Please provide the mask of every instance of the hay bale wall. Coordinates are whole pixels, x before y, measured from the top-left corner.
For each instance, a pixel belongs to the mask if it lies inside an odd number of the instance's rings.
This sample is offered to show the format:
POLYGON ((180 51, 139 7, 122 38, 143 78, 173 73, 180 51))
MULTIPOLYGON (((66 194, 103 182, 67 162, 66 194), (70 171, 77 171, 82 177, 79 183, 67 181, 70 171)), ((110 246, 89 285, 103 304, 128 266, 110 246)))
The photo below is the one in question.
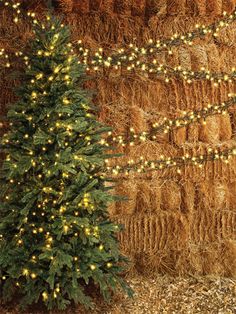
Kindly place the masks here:
MULTIPOLYGON (((208 162, 200 169, 186 166, 180 175, 172 171, 157 172, 147 175, 135 175, 120 181, 115 192, 130 197, 127 203, 118 203, 110 208, 112 218, 124 224, 126 229, 120 236, 121 249, 132 258, 135 268, 146 273, 156 271, 174 274, 216 274, 228 276, 236 276, 236 160, 226 165, 218 161, 208 162)), ((132 41, 142 46, 149 38, 158 39, 169 36, 176 32, 190 31, 196 23, 209 24, 218 18, 224 10, 231 12, 236 4, 236 0, 154 0, 139 1, 117 0, 60 0, 59 11, 65 13, 65 19, 72 27, 74 40, 83 39, 88 46, 95 49, 101 46, 111 49, 132 41)), ((93 77, 93 85, 99 91, 95 101, 100 108, 100 119, 112 125, 117 133, 126 132, 131 126, 138 130, 146 130, 153 121, 162 121, 164 117, 174 118, 186 110, 201 109, 209 103, 218 103, 224 101, 230 92, 236 92, 236 84, 225 82, 216 87, 210 82, 200 81, 190 84, 172 78, 168 84, 161 79, 123 72, 118 74, 111 71, 93 77)), ((206 152, 208 147, 215 148, 227 148, 235 145, 236 123, 236 111, 234 107, 224 116, 208 117, 206 125, 194 124, 159 137, 156 142, 148 142, 124 150, 126 156, 120 160, 124 162, 139 155, 152 159, 158 158, 162 154, 174 157, 185 153, 196 154, 206 152)), ((235 41, 235 22, 220 33, 218 39, 195 40, 193 47, 175 47, 173 57, 164 53, 159 56, 162 63, 173 65, 180 64, 183 68, 196 70, 203 66, 212 71, 230 71, 236 62, 235 41)), ((13 27, 5 10, 1 14, 0 45, 14 49, 24 44, 26 39, 30 34, 29 30, 23 23, 13 27), (12 44, 12 35, 18 39, 12 44), (5 35, 10 28, 11 36, 5 35)), ((6 78, 1 81, 1 116, 5 116, 7 103, 13 100, 10 81, 6 78)), ((41 2, 37 1, 36 10, 41 10, 41 2)))

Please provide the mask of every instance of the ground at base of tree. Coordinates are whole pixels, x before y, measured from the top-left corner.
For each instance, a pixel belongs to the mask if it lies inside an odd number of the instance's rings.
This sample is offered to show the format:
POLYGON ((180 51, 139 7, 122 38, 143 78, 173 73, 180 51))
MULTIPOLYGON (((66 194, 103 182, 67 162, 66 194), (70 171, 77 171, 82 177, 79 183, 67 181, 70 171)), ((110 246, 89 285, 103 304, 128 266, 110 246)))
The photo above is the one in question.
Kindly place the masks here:
MULTIPOLYGON (((51 312, 51 314, 130 314, 156 314, 160 313, 167 314, 181 313, 186 314, 231 314, 236 313, 236 279, 211 277, 205 277, 173 278, 169 276, 155 276, 147 278, 140 275, 136 275, 128 280, 131 286, 136 291, 134 299, 129 299, 118 293, 114 297, 110 305, 106 305, 98 302, 94 311, 85 311, 80 308, 70 309, 62 312, 56 311, 51 312)), ((8 308, 4 307, 0 307, 0 314, 12 314, 21 313, 16 309, 8 308)), ((23 312, 23 314, 46 314, 45 310, 40 311, 35 309, 23 312)))

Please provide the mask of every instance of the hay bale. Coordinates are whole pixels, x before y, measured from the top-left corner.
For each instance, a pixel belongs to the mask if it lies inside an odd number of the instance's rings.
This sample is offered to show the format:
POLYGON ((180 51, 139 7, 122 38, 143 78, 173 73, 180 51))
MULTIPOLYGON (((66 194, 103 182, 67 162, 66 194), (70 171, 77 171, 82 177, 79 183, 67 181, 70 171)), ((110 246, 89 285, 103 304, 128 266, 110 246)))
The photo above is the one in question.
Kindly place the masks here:
POLYGON ((219 116, 211 116, 206 118, 206 124, 201 126, 199 134, 199 140, 204 142, 207 143, 215 143, 219 142, 220 138, 220 123, 219 116))
POLYGON ((217 275, 223 271, 218 262, 218 257, 217 255, 219 251, 217 249, 216 245, 212 245, 212 246, 200 244, 200 245, 190 247, 188 257, 189 255, 189 262, 190 270, 191 268, 193 274, 199 275, 203 275, 207 274, 207 270, 209 270, 212 275, 212 273, 217 274, 217 275), (210 250, 211 254, 207 254, 210 250))
POLYGON ((197 45, 195 44, 191 49, 191 67, 193 71, 197 71, 202 67, 208 68, 208 56, 205 48, 204 45, 197 45))
POLYGON ((230 140, 232 136, 232 128, 231 123, 230 116, 227 112, 227 114, 219 116, 220 126, 220 140, 223 141, 230 140))
MULTIPOLYGON (((221 49, 219 59, 220 64, 221 68, 221 71, 231 72, 232 66, 236 61, 236 57, 235 50, 230 47, 229 47, 225 45, 221 45, 221 49)), ((233 89, 235 92, 235 87, 233 84, 233 89)), ((234 43, 233 44, 234 46, 234 43)))
MULTIPOLYGON (((210 70, 213 72, 220 72, 222 68, 222 71, 226 71, 225 66, 226 60, 220 60, 220 55, 221 51, 215 43, 210 43, 204 46, 207 54, 209 69, 210 70)), ((217 101, 220 99, 216 100, 217 101)))
POLYGON ((190 142, 197 142, 199 139, 199 125, 197 124, 190 124, 187 128, 187 140, 190 142))
POLYGON ((151 190, 150 194, 151 194, 150 198, 151 200, 151 204, 150 208, 153 213, 158 213, 160 211, 161 207, 161 188, 159 179, 152 178, 150 185, 151 190))
POLYGON ((118 81, 118 85, 120 82, 121 88, 120 94, 118 98, 117 87, 112 80, 110 82, 104 79, 97 80, 97 86, 99 93, 97 97, 97 101, 101 109, 99 113, 100 119, 106 123, 112 126, 116 132, 121 133, 125 132, 129 126, 130 114, 129 116, 128 103, 126 93, 126 88, 123 89, 124 84, 124 80, 120 79, 118 81))
POLYGON ((235 240, 235 232, 234 227, 235 229, 234 221, 236 218, 236 214, 232 211, 228 210, 216 209, 219 211, 216 211, 209 209, 200 208, 192 215, 190 223, 190 228, 191 232, 190 237, 192 243, 196 243, 203 242, 208 243, 225 239, 231 239, 235 240))
POLYGON ((236 41, 236 37, 234 24, 229 26, 223 29, 219 32, 219 36, 217 38, 217 43, 222 44, 220 45, 225 45, 229 47, 232 47, 236 41))
POLYGON ((136 133, 139 133, 143 131, 147 131, 149 128, 147 123, 146 116, 145 112, 140 108, 137 106, 132 106, 129 108, 130 120, 130 127, 133 127, 136 133))
MULTIPOLYGON (((210 274, 220 276, 225 276, 234 277, 236 274, 236 246, 234 241, 226 240, 220 243, 215 242, 208 244, 201 243, 196 246, 189 245, 188 255, 189 265, 191 272, 196 275, 203 275, 210 274)), ((182 259, 187 252, 183 252, 181 257, 182 259)))
POLYGON ((116 202, 116 209, 115 213, 118 215, 131 215, 135 212, 137 195, 137 184, 132 180, 126 180, 119 183, 119 184, 116 188, 115 193, 116 191, 116 195, 119 195, 127 198, 127 201, 120 201, 116 202))
MULTIPOLYGON (((169 213, 161 212, 158 216, 152 215, 144 215, 142 214, 134 216, 130 216, 128 225, 133 225, 134 229, 139 230, 139 234, 141 235, 139 239, 135 239, 140 241, 135 244, 137 251, 145 253, 154 254, 160 250, 164 250, 172 248, 182 247, 183 243, 186 238, 185 220, 180 214, 176 213, 169 213)), ((130 239, 133 238, 133 235, 128 235, 130 239)), ((125 245, 129 246, 128 241, 125 245)), ((127 220, 125 217, 121 220, 127 220)), ((127 229, 130 230, 131 228, 127 229)))
POLYGON ((137 185, 137 192, 136 207, 136 211, 140 213, 160 212, 161 196, 161 189, 159 180, 155 179, 152 180, 141 180, 137 185))
POLYGON ((181 190, 180 185, 173 181, 165 181, 161 188, 161 208, 168 211, 172 211, 179 210, 181 206, 181 190))
POLYGON ((187 70, 191 69, 191 58, 189 49, 184 47, 180 47, 178 50, 178 57, 179 61, 178 63, 182 68, 187 70))
POLYGON ((211 207, 212 194, 211 185, 212 184, 207 181, 202 181, 204 182, 200 182, 199 185, 196 186, 196 200, 198 200, 197 204, 197 208, 201 209, 202 208, 206 208, 206 209, 211 207))
POLYGON ((144 215, 132 216, 129 218, 120 217, 118 221, 125 225, 126 229, 122 236, 118 235, 121 240, 121 246, 124 250, 124 252, 132 256, 135 254, 135 261, 137 269, 146 274, 157 270, 166 273, 166 272, 174 274, 176 271, 176 262, 180 251, 182 251, 186 244, 188 238, 187 234, 186 223, 184 217, 176 213, 163 213, 159 216, 153 215, 144 215))
POLYGON ((173 140, 175 144, 179 146, 184 144, 186 141, 187 136, 186 127, 180 127, 182 128, 175 129, 173 132, 173 140))
POLYGON ((136 207, 136 211, 140 213, 150 212, 151 210, 151 191, 150 182, 142 180, 143 181, 138 182, 137 187, 137 192, 136 207))

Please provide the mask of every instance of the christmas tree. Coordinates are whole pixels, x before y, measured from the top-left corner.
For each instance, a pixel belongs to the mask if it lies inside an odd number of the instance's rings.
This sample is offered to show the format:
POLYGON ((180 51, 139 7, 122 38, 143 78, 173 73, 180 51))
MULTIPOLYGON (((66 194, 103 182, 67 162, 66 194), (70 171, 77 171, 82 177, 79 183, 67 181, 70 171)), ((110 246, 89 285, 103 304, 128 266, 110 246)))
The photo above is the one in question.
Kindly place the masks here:
POLYGON ((9 301, 16 295, 20 295, 23 306, 43 300, 48 309, 56 308, 63 309, 72 302, 92 306, 91 298, 86 291, 87 286, 99 287, 104 299, 109 300, 111 292, 119 285, 131 296, 132 292, 120 274, 128 260, 120 254, 116 234, 122 227, 111 222, 107 210, 108 203, 113 201, 114 196, 110 195, 105 183, 108 179, 104 176, 106 159, 112 156, 107 151, 108 147, 103 144, 102 135, 110 129, 96 120, 95 112, 96 108, 90 103, 86 94, 82 87, 84 69, 74 54, 69 41, 70 35, 69 29, 56 19, 48 17, 44 24, 37 24, 34 29, 35 38, 31 43, 25 60, 26 68, 17 94, 18 100, 7 113, 11 128, 9 132, 4 136, 1 145, 6 156, 1 171, 0 235, 0 274, 1 286, 4 299, 9 301))

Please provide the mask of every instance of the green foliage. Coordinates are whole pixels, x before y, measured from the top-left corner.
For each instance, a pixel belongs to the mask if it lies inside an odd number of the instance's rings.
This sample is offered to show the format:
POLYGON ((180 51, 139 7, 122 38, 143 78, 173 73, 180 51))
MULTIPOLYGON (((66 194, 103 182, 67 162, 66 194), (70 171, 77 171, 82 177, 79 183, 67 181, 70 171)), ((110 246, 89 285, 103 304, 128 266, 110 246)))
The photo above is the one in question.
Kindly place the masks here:
POLYGON ((86 294, 85 286, 92 284, 99 288, 104 298, 108 301, 111 293, 120 285, 130 296, 132 292, 120 275, 127 261, 120 253, 116 234, 122 228, 109 220, 107 205, 115 199, 108 193, 109 189, 105 186, 106 180, 103 175, 105 167, 105 159, 109 157, 106 146, 101 143, 102 135, 110 129, 96 120, 94 109, 81 86, 84 76, 84 69, 71 49, 69 29, 56 19, 48 19, 44 24, 35 26, 35 40, 30 44, 25 74, 18 92, 19 100, 10 109, 8 116, 11 127, 9 132, 3 137, 2 146, 6 155, 1 172, 0 235, 0 274, 2 291, 5 300, 11 300, 16 294, 21 296, 23 306, 43 300, 48 309, 56 308, 64 309, 72 302, 81 303, 88 307, 92 306, 91 298, 86 294))

